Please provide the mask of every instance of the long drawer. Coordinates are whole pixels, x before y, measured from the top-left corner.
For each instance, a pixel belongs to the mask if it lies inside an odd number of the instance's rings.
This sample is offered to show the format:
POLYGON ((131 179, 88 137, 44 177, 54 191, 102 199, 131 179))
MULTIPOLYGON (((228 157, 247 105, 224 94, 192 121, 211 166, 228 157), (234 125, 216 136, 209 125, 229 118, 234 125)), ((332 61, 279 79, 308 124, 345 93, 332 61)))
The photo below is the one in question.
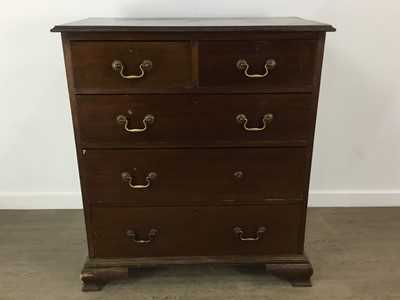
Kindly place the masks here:
POLYGON ((253 203, 262 204, 274 201, 302 201, 304 192, 305 164, 306 148, 230 148, 218 149, 147 149, 125 150, 89 150, 85 151, 83 162, 84 166, 83 174, 87 199, 90 203, 125 203, 131 205, 145 206, 203 204, 248 204, 253 203))
POLYGON ((257 142, 262 141, 266 143, 294 142, 303 143, 307 142, 310 94, 274 94, 232 95, 145 95, 107 96, 101 95, 77 96, 78 112, 82 144, 92 147, 108 147, 112 148, 131 147, 146 144, 151 144, 164 147, 170 143, 185 143, 190 147, 190 143, 239 142, 257 142))
POLYGON ((94 208, 90 210, 93 233, 93 244, 95 257, 128 257, 181 256, 234 255, 273 255, 296 254, 298 250, 298 235, 300 227, 301 205, 268 205, 266 206, 216 206, 133 208, 94 208))

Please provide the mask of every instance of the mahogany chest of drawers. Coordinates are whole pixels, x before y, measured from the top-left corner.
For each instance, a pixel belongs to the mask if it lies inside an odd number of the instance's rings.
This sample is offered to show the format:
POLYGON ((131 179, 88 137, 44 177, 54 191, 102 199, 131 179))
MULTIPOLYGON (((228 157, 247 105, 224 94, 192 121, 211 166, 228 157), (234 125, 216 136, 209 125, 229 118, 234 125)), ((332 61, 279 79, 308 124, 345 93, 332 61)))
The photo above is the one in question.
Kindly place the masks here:
POLYGON ((54 27, 52 31, 62 33, 62 37, 83 199, 89 254, 82 271, 83 290, 97 290, 108 281, 128 276, 128 268, 161 265, 206 263, 265 264, 269 273, 286 278, 295 286, 309 286, 313 270, 303 251, 309 180, 325 35, 326 31, 334 31, 333 26, 297 18, 252 18, 248 19, 89 19, 54 27))

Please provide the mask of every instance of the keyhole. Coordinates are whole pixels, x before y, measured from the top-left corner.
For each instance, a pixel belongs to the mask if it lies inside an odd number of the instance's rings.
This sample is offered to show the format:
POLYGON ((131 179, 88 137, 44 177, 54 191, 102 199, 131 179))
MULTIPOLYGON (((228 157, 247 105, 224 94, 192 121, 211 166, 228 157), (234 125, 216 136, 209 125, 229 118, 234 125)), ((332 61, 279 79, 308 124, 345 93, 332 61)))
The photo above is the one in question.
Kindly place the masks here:
POLYGON ((260 46, 257 44, 255 48, 256 51, 259 51, 260 50, 260 46))
POLYGON ((129 46, 129 52, 131 52, 132 54, 133 50, 133 46, 129 46))
POLYGON ((198 102, 198 98, 195 98, 193 101, 194 104, 197 104, 198 102))

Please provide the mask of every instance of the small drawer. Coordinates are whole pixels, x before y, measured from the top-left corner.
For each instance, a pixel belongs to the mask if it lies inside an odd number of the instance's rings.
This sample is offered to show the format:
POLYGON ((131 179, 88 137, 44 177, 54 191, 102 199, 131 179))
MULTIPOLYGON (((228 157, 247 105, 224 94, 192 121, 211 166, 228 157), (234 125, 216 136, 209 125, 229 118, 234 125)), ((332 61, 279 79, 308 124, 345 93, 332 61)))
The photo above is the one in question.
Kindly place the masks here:
POLYGON ((147 149, 125 150, 86 150, 83 157, 84 179, 86 200, 93 204, 120 204, 136 206, 201 205, 207 204, 214 205, 260 204, 283 201, 293 203, 297 203, 303 200, 305 177, 305 166, 306 148, 216 148, 214 149, 147 149))
POLYGON ((178 256, 259 255, 298 254, 298 237, 301 221, 301 205, 268 205, 266 206, 235 206, 227 207, 221 206, 133 208, 91 208, 90 213, 93 232, 93 244, 95 257, 145 257, 178 256))
POLYGON ((306 144, 308 136, 308 125, 310 98, 310 94, 237 94, 233 95, 144 95, 111 96, 97 95, 77 96, 78 114, 82 144, 86 147, 129 148, 147 145, 149 147, 166 147, 170 145, 189 143, 213 143, 213 147, 231 142, 249 143, 262 142, 266 145, 289 142, 306 144))
POLYGON ((199 82, 201 87, 229 87, 235 90, 246 89, 260 89, 265 90, 272 89, 274 90, 279 89, 292 91, 298 89, 300 90, 312 86, 313 80, 316 40, 281 40, 279 41, 205 41, 199 43, 199 82))
POLYGON ((78 93, 114 93, 118 94, 142 91, 148 93, 159 91, 167 90, 173 87, 177 89, 192 86, 191 49, 191 42, 102 42, 71 42, 71 50, 75 87, 78 93))

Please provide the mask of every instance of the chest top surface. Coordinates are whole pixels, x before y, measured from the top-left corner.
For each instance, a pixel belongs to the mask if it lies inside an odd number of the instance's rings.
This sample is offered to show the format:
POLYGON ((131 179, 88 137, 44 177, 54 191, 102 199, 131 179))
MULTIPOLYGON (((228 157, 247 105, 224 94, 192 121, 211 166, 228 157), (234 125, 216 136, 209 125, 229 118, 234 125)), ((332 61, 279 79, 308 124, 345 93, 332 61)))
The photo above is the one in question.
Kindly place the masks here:
POLYGON ((143 31, 173 31, 177 32, 194 31, 254 31, 278 32, 301 31, 299 32, 314 31, 321 32, 335 31, 335 28, 328 24, 318 22, 295 17, 259 17, 255 18, 90 18, 56 26, 50 31, 55 32, 79 32, 98 31, 107 32, 124 31, 128 32, 143 31))

